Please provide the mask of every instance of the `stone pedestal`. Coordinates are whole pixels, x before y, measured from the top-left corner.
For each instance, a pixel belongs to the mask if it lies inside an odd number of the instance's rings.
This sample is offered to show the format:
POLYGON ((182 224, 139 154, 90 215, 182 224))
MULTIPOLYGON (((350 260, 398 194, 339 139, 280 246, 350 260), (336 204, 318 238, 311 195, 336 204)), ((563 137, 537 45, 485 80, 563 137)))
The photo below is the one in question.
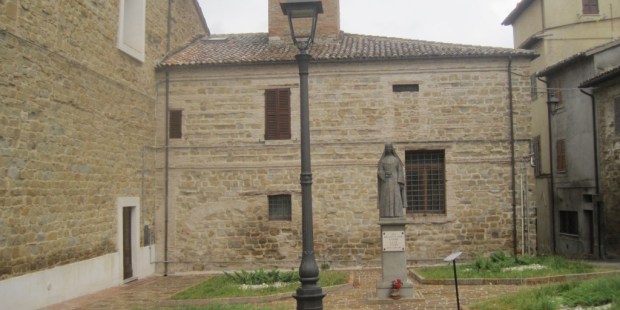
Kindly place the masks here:
POLYGON ((408 222, 403 218, 381 218, 378 224, 381 226, 382 248, 382 279, 377 281, 376 287, 377 299, 389 299, 392 286, 392 281, 399 279, 404 283, 400 290, 400 296, 403 298, 413 298, 414 294, 413 283, 408 281, 407 258, 406 246, 405 229, 408 222))

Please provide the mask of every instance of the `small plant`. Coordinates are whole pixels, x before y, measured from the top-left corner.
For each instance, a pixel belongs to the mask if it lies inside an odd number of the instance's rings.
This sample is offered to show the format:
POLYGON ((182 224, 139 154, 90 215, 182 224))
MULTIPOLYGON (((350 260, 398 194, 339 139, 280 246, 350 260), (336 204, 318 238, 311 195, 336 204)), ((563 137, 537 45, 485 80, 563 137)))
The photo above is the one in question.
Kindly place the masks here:
POLYGON ((329 270, 331 268, 329 263, 325 262, 321 264, 320 269, 323 271, 329 270))
POLYGON ((262 268, 254 272, 248 272, 244 270, 240 272, 235 272, 232 274, 224 272, 225 277, 230 281, 237 284, 244 285, 242 284, 248 285, 271 284, 279 282, 287 283, 299 281, 299 276, 296 272, 292 271, 288 272, 281 272, 276 269, 270 271, 266 271, 262 268))

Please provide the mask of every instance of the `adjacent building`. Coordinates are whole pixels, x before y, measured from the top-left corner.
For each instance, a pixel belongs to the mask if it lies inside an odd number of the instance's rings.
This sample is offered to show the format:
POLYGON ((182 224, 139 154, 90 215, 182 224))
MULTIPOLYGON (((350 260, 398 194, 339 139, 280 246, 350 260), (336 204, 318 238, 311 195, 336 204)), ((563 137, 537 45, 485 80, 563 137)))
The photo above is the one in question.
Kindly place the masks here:
MULTIPOLYGON (((553 187, 555 195, 556 241, 556 253, 568 256, 601 258, 605 256, 605 227, 612 229, 613 225, 606 225, 605 222, 613 223, 613 218, 606 215, 612 215, 618 207, 613 204, 604 204, 601 199, 605 194, 600 187, 600 170, 597 137, 596 105, 592 93, 580 88, 581 84, 586 80, 616 67, 620 59, 620 40, 609 43, 574 55, 539 72, 549 85, 561 85, 561 87, 549 89, 549 121, 552 141, 551 150, 554 174, 553 187)), ((615 239, 613 232, 608 240, 615 239)))
MULTIPOLYGON (((547 80, 538 77, 536 73, 575 55, 613 41, 620 36, 620 5, 613 0, 522 0, 502 23, 513 26, 515 47, 533 50, 540 55, 531 62, 531 92, 532 102, 531 107, 532 123, 533 159, 536 178, 533 198, 533 202, 537 207, 537 244, 539 253, 548 254, 570 252, 572 256, 591 257, 602 257, 602 244, 596 244, 593 252, 585 242, 577 254, 561 242, 561 217, 558 204, 567 204, 565 195, 559 192, 554 178, 565 178, 565 173, 557 169, 557 152, 553 151, 559 143, 562 151, 562 142, 558 142, 558 137, 553 136, 553 125, 549 122, 555 113, 554 102, 549 106, 549 100, 557 92, 564 92, 564 97, 560 100, 582 100, 572 98, 585 96, 577 89, 578 83, 571 86, 560 84, 550 84, 547 80)), ((582 192, 585 196, 575 194, 570 200, 574 206, 583 204, 587 210, 596 196, 595 166, 592 113, 587 110, 576 119, 570 118, 570 124, 581 128, 579 145, 581 149, 579 175, 582 192)), ((591 239, 586 235, 603 229, 597 216, 584 214, 581 222, 592 216, 592 229, 582 226, 585 230, 580 238, 591 239)), ((581 105, 579 109, 587 109, 589 104, 581 105)), ((573 82, 577 81, 580 77, 573 77, 573 82)), ((593 236, 595 244, 598 238, 593 236)), ((560 155, 560 165, 563 159, 560 155)))
POLYGON ((580 87, 589 88, 593 95, 592 102, 596 108, 596 115, 599 174, 599 185, 601 196, 599 200, 604 207, 605 213, 601 215, 604 220, 605 243, 607 255, 611 257, 620 257, 620 246, 618 237, 620 233, 620 193, 618 189, 620 182, 620 80, 620 68, 617 61, 615 65, 583 82, 580 87))
POLYGON ((9 0, 0 2, 0 215, 0 309, 37 308, 155 273, 153 231, 155 194, 149 191, 157 186, 155 171, 144 169, 150 147, 155 145, 157 90, 155 67, 170 50, 188 44, 195 36, 209 34, 200 9, 195 1, 133 0, 101 1, 25 1, 9 0))
MULTIPOLYGON (((310 69, 310 112, 313 178, 314 242, 318 264, 334 266, 377 266, 382 251, 378 222, 376 168, 385 142, 393 142, 406 167, 409 205, 407 236, 409 260, 437 260, 459 249, 471 257, 479 253, 521 251, 525 232, 520 220, 522 196, 528 196, 527 180, 533 177, 531 169, 522 169, 522 158, 530 153, 530 60, 536 56, 532 51, 452 44, 344 33, 339 30, 339 1, 324 0, 310 69)), ((168 127, 160 127, 159 143, 168 138, 167 175, 168 200, 163 200, 158 225, 166 226, 157 239, 166 240, 165 269, 174 272, 270 266, 297 267, 301 253, 301 222, 299 172, 299 78, 294 56, 298 50, 289 42, 288 25, 277 0, 269 1, 269 33, 209 35, 198 39, 166 58, 158 68, 158 81, 169 86, 159 89, 160 108, 167 102, 170 113, 160 109, 157 118, 168 118, 168 127)), ((535 230, 528 235, 535 241, 535 230)))

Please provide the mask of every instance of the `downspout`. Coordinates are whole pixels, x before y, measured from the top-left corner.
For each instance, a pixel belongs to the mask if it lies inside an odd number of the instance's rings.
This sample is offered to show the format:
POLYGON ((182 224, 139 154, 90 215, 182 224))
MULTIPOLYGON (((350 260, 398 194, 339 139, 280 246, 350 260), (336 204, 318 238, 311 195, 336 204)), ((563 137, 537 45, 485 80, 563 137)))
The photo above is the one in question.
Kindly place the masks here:
MULTIPOLYGON (((170 101, 169 90, 170 83, 169 70, 166 68, 165 75, 165 128, 164 132, 165 140, 165 148, 164 179, 165 177, 164 186, 164 276, 168 276, 168 258, 169 212, 169 133, 168 135, 169 127, 169 105, 170 101)), ((172 16, 172 0, 168 0, 167 28, 166 43, 166 54, 170 53, 171 34, 172 22, 171 24, 172 16)))
MULTIPOLYGON (((550 218, 552 229, 552 254, 556 255, 556 234, 555 211, 555 197, 554 184, 555 186, 554 173, 553 157, 552 146, 552 125, 551 121, 552 109, 551 102, 549 102, 549 95, 547 95, 547 99, 546 103, 547 107, 547 114, 548 136, 548 153, 549 157, 550 177, 550 198, 551 220, 550 218)), ((546 84, 546 89, 548 90, 548 82, 539 78, 537 79, 542 82, 546 84)))
POLYGON ((516 181, 515 177, 516 173, 515 168, 515 149, 514 126, 513 94, 512 79, 512 57, 508 57, 508 65, 507 72, 508 76, 509 106, 510 130, 510 141, 511 163, 511 183, 512 197, 513 229, 512 233, 513 241, 513 255, 517 256, 517 222, 516 215, 517 217, 516 204, 516 181))
POLYGON ((602 234, 604 230, 602 229, 604 217, 603 216, 603 209, 599 199, 600 192, 599 173, 599 169, 598 136, 597 127, 596 108, 596 104, 595 97, 591 94, 587 92, 580 88, 580 92, 590 97, 591 101, 592 111, 592 125, 593 135, 594 161, 595 183, 596 198, 594 202, 597 211, 598 231, 598 242, 599 258, 604 259, 604 248, 602 234))

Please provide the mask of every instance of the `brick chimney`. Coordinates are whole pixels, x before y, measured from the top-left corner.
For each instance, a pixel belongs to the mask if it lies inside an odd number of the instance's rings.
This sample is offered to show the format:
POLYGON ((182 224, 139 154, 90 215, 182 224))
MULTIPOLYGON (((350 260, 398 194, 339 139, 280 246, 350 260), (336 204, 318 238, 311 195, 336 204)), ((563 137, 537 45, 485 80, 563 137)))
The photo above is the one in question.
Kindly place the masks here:
MULTIPOLYGON (((315 36, 315 41, 320 41, 330 39, 337 39, 340 34, 340 21, 339 0, 322 0, 323 13, 318 16, 316 33, 315 36)), ((287 16, 283 14, 280 4, 281 2, 285 2, 287 0, 269 0, 269 26, 269 36, 270 40, 291 40, 288 20, 287 16)))

